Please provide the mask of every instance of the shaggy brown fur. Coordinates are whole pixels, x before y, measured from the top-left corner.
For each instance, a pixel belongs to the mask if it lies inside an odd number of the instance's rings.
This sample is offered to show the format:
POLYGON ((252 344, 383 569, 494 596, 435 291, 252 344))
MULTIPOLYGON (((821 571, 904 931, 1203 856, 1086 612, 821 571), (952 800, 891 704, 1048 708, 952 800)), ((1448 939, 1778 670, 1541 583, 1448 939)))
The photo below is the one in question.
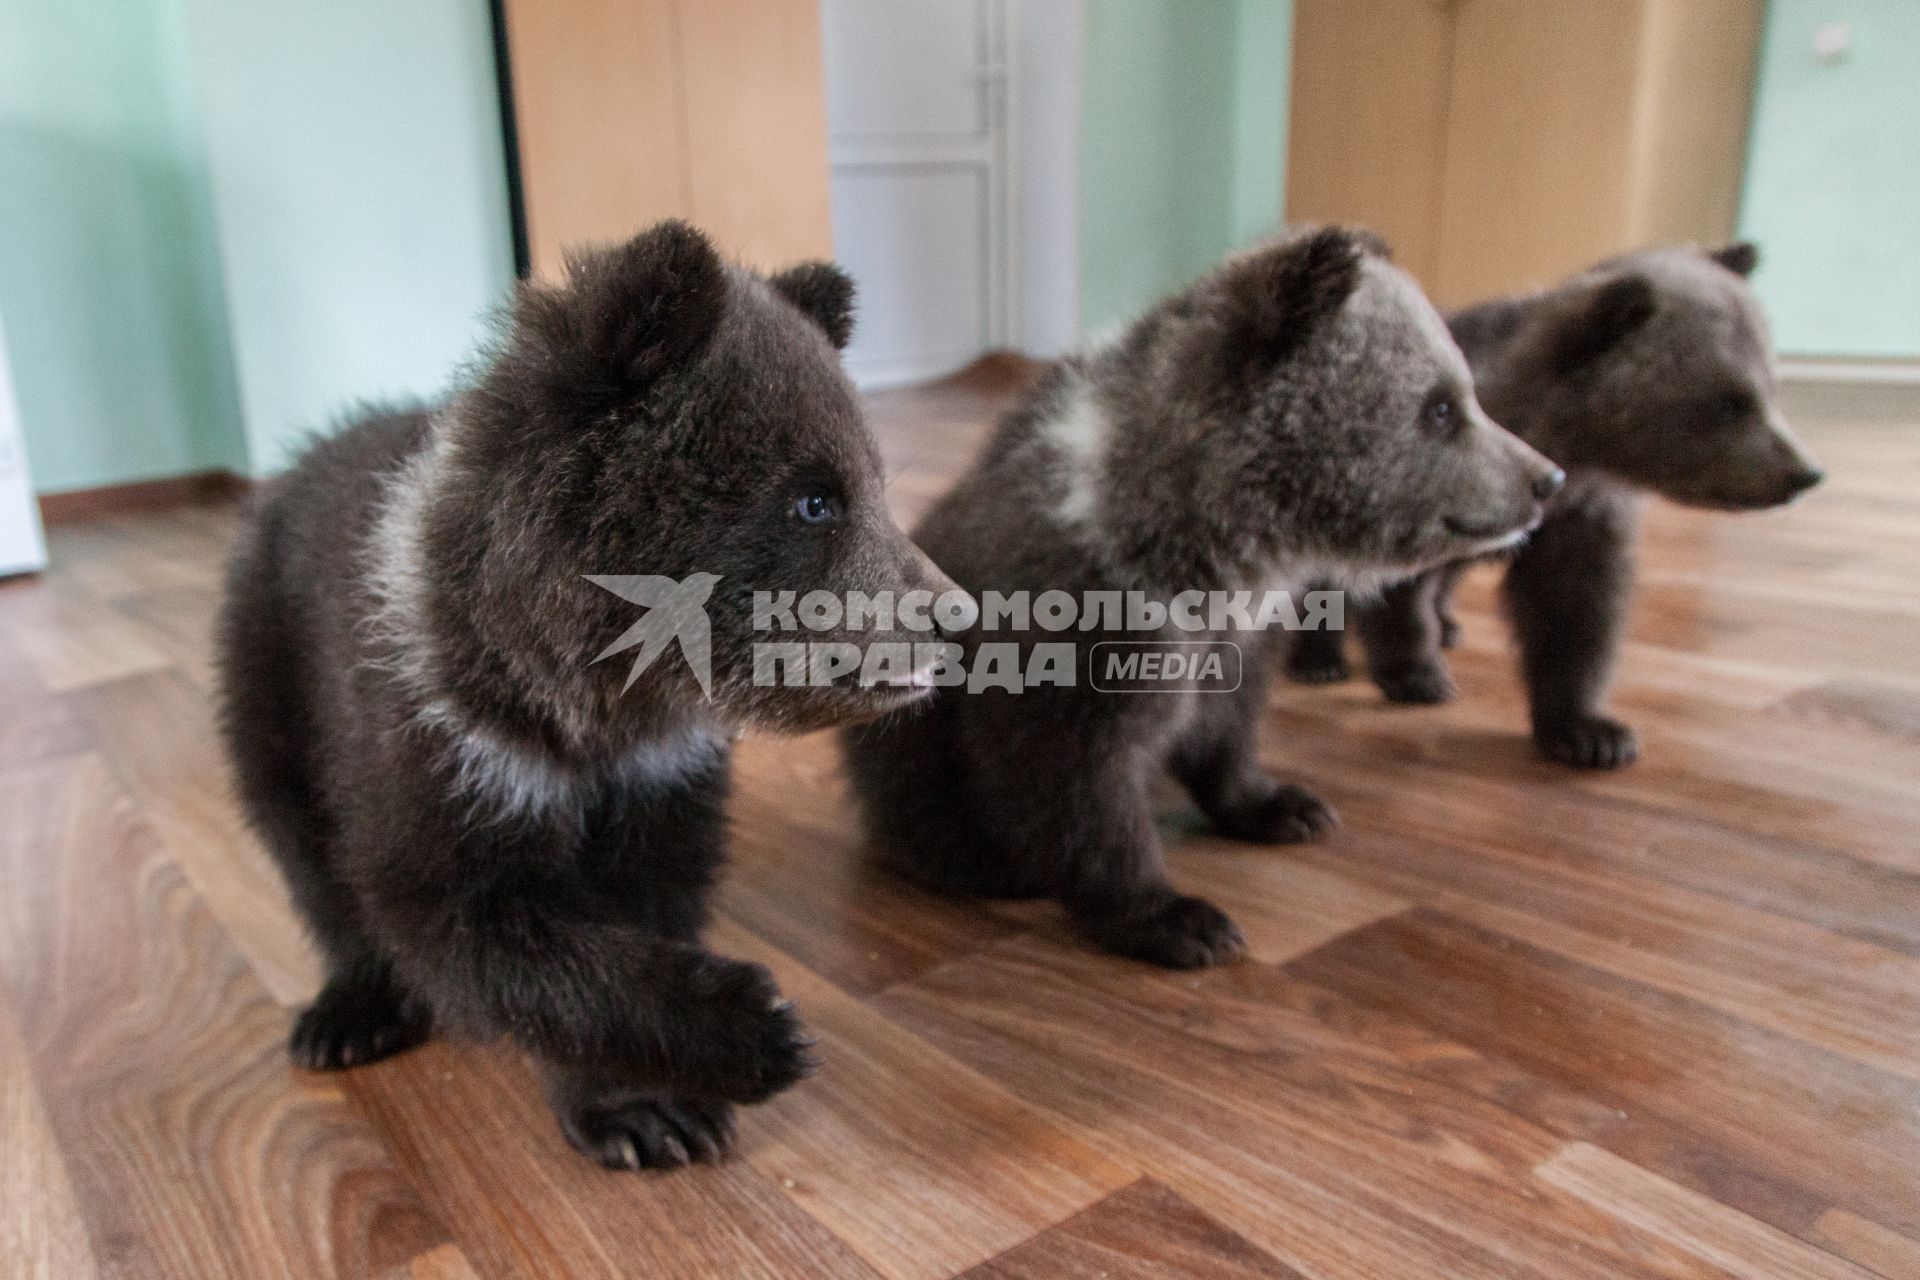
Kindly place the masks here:
MULTIPOLYGON (((1338 229, 1284 241, 1236 260, 1142 316, 1114 346, 1069 359, 1000 428, 981 459, 920 525, 915 537, 972 593, 1137 591, 1163 605, 1183 590, 1256 591, 1335 573, 1343 582, 1408 571, 1519 537, 1560 482, 1558 470, 1479 412, 1464 359, 1411 279, 1338 229)), ((1222 833, 1257 842, 1303 841, 1333 826, 1333 812, 1305 789, 1273 779, 1258 765, 1254 741, 1266 691, 1265 641, 1256 633, 1138 632, 1111 627, 1075 634, 1079 667, 1073 687, 941 692, 929 708, 847 732, 847 756, 870 829, 890 864, 936 892, 1055 898, 1090 939, 1119 953, 1178 968, 1218 963, 1240 949, 1240 933, 1223 911, 1168 884, 1149 795, 1156 777, 1169 768, 1222 833), (1236 692, 1211 692, 1189 683, 1143 695, 1094 688, 1097 642, 1158 640, 1238 642, 1246 669, 1236 692)), ((1026 648, 1067 637, 1032 630, 969 635, 967 643, 1014 640, 1026 648)))
POLYGON ((806 1074, 808 1037, 762 967, 714 956, 699 944, 707 896, 724 856, 729 741, 742 725, 803 729, 880 713, 920 695, 903 688, 760 688, 752 678, 751 598, 755 589, 942 590, 951 586, 887 519, 876 452, 834 348, 848 336, 852 287, 834 267, 816 264, 766 280, 723 264, 703 235, 672 222, 575 264, 564 285, 523 287, 502 338, 467 389, 442 410, 370 414, 321 444, 263 491, 235 551, 219 635, 226 731, 244 802, 327 957, 329 981, 291 1034, 294 1059, 312 1070, 355 1066, 410 1047, 435 1029, 481 1039, 511 1037, 541 1064, 564 1132, 584 1152, 612 1166, 660 1166, 718 1154, 731 1140, 730 1105, 766 1099, 806 1074), (626 687, 628 659, 595 660, 640 614, 583 574, 711 575, 712 699, 672 650, 626 687))
MULTIPOLYGON (((1780 417, 1766 323, 1745 278, 1758 262, 1753 246, 1740 244, 1710 255, 1680 248, 1619 258, 1542 294, 1497 301, 1456 313, 1449 323, 1472 364, 1481 400, 1501 422, 1567 469, 1570 482, 1506 572, 1505 595, 1519 644, 1536 743, 1547 758, 1584 768, 1614 768, 1634 760, 1638 744, 1630 728, 1600 711, 1631 596, 1631 546, 1642 492, 1650 491, 1687 505, 1742 512, 1787 503, 1823 478, 1780 417)), ((1445 702, 1456 694, 1441 653, 1458 634, 1448 602, 1466 561, 1458 561, 1396 586, 1356 617, 1371 676, 1390 700, 1411 703, 1445 702)), ((1319 683, 1347 675, 1338 632, 1302 633, 1288 663, 1294 678, 1319 683)))

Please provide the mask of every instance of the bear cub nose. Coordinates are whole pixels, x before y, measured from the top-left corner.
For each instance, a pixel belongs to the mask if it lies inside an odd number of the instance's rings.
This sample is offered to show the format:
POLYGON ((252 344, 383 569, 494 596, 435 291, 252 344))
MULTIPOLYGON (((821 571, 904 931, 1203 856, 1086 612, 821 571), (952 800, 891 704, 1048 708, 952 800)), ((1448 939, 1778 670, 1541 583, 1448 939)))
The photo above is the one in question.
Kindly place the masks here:
POLYGON ((1552 498, 1564 487, 1566 476, 1563 470, 1557 467, 1537 477, 1532 488, 1533 496, 1539 501, 1544 502, 1552 498))
POLYGON ((1819 468, 1809 467, 1795 471, 1787 480, 1788 493, 1796 495, 1820 484, 1825 478, 1825 472, 1819 468))

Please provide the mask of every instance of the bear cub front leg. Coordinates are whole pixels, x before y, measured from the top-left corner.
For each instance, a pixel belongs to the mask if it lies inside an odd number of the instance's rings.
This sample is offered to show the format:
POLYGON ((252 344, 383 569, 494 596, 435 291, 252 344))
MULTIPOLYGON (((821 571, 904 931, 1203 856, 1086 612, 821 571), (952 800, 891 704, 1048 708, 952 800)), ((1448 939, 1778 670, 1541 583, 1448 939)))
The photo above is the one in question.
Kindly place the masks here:
POLYGON ((570 1145, 607 1168, 631 1170, 676 1168, 697 1162, 717 1162, 730 1152, 736 1135, 733 1106, 725 1101, 681 1098, 622 1079, 617 1072, 580 1068, 549 1068, 547 1098, 570 1145))
POLYGON ((1339 820, 1333 808, 1305 788, 1279 781, 1260 766, 1257 749, 1258 724, 1267 689, 1262 653, 1249 644, 1242 686, 1232 694, 1197 694, 1198 712, 1195 722, 1175 748, 1170 764, 1173 772, 1221 836, 1257 844, 1292 844, 1313 840, 1337 828, 1339 820))
POLYGON ((807 1053, 816 1042, 800 1025, 792 1001, 782 997, 764 967, 689 950, 684 966, 666 986, 633 995, 641 1011, 636 1031, 651 1042, 644 1051, 566 1060, 542 1053, 550 1103, 564 1135, 582 1153, 611 1168, 669 1168, 699 1160, 716 1160, 728 1153, 734 1137, 732 1106, 762 1103, 813 1073, 818 1063, 807 1053))
POLYGON ((1372 679, 1390 702, 1425 706, 1452 701, 1458 691, 1442 654, 1445 638, 1440 607, 1440 593, 1446 581, 1442 570, 1431 570, 1388 588, 1377 602, 1362 607, 1360 630, 1372 679))
POLYGON ((770 976, 761 966, 709 956, 702 977, 678 997, 701 1006, 659 1021, 659 1053, 671 1066, 661 1071, 643 1071, 619 1061, 544 1064, 549 1102, 569 1143, 589 1157, 613 1169, 663 1169, 720 1159, 730 1153, 735 1136, 733 1105, 762 1102, 811 1074, 818 1064, 806 1053, 817 1041, 800 1027, 792 1001, 781 997, 770 976))
POLYGON ((425 1042, 432 1029, 430 1008, 396 983, 389 964, 369 951, 352 960, 336 964, 325 986, 311 1004, 298 1015, 289 1039, 289 1053, 296 1065, 311 1071, 342 1070, 382 1060, 425 1042))
POLYGON ((1308 684, 1330 684, 1345 681, 1351 675, 1344 648, 1346 632, 1342 630, 1319 629, 1296 632, 1293 636, 1286 660, 1287 676, 1294 682, 1308 684))
POLYGON ((1632 728, 1599 712, 1621 639, 1631 582, 1632 507, 1628 502, 1594 499, 1585 505, 1554 512, 1516 556, 1507 574, 1505 589, 1521 653, 1536 747, 1546 759, 1583 769, 1615 769, 1636 760, 1639 746, 1632 728))
POLYGON ((1113 736, 1094 735, 1086 740, 1054 742, 1041 754, 1006 752, 974 757, 981 811, 992 814, 993 833, 1013 861, 1052 882, 1052 892, 1083 936, 1115 954, 1170 968, 1191 969, 1225 963, 1244 950, 1244 936, 1230 918, 1213 903, 1177 891, 1168 883, 1147 782, 1147 761, 1113 736))
POLYGON ((1237 957, 1245 950, 1245 938, 1237 925, 1220 908, 1200 897, 1180 894, 1163 882, 1113 901, 1085 895, 1068 903, 1078 927, 1089 939, 1115 954, 1171 969, 1186 970, 1217 966, 1237 957))

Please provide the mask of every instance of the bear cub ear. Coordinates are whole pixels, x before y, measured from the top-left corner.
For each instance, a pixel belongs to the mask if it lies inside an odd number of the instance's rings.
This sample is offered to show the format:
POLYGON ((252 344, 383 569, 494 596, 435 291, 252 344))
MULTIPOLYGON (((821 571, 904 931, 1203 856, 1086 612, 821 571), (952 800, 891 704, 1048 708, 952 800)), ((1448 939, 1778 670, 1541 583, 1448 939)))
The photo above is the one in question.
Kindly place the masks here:
POLYGON ((1231 367, 1241 370, 1276 366, 1304 347, 1315 331, 1338 313, 1360 285, 1362 261, 1368 250, 1360 236, 1346 229, 1331 226, 1229 265, 1224 315, 1223 358, 1231 367))
POLYGON ((641 394, 664 373, 696 356, 716 333, 726 305, 728 285, 725 266, 708 238, 685 222, 665 221, 620 245, 569 258, 567 280, 559 286, 523 285, 514 307, 512 344, 552 391, 582 409, 617 407, 641 394))
POLYGON ((1727 269, 1743 277, 1751 276, 1760 263, 1760 252, 1757 246, 1750 242, 1738 242, 1708 254, 1711 258, 1727 269))
POLYGON ((776 291, 823 330, 835 348, 844 350, 852 335, 854 314, 855 284, 849 275, 836 264, 824 261, 813 261, 796 265, 769 278, 769 282, 776 291))
POLYGON ((1552 357, 1561 374, 1575 372, 1607 352, 1651 319, 1657 307, 1656 290, 1650 278, 1635 274, 1611 280, 1594 289, 1560 320, 1552 337, 1552 357))

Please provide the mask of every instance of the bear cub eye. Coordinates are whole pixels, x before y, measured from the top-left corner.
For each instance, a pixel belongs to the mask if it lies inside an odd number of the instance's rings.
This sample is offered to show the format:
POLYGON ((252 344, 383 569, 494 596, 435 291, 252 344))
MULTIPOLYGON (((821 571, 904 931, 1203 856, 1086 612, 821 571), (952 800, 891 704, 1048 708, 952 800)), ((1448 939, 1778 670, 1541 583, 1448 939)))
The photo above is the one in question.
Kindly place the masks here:
POLYGON ((794 515, 804 523, 812 525, 824 524, 839 518, 843 509, 837 499, 818 493, 810 493, 797 498, 793 507, 794 515))
POLYGON ((1425 430, 1443 438, 1451 438, 1464 426, 1464 416, 1454 394, 1447 387, 1439 386, 1429 393, 1420 412, 1420 424, 1425 430))
POLYGON ((1745 419, 1755 409, 1752 397, 1744 391, 1733 391, 1722 395, 1716 403, 1715 412, 1720 423, 1724 425, 1732 425, 1745 419))

